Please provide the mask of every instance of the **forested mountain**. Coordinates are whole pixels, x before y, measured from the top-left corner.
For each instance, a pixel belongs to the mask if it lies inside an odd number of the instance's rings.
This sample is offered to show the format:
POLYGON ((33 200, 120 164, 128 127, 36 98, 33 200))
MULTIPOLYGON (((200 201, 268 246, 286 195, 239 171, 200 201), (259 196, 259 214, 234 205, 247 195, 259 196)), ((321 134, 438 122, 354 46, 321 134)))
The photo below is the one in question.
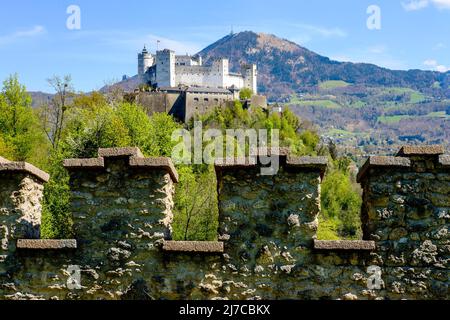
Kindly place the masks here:
POLYGON ((444 73, 418 70, 400 71, 391 70, 371 64, 343 62, 334 61, 315 53, 292 42, 272 35, 248 31, 228 35, 202 50, 199 54, 203 57, 206 64, 210 63, 212 59, 223 57, 229 59, 232 71, 238 71, 242 63, 252 63, 257 64, 259 72, 259 86, 261 93, 265 93, 273 100, 278 100, 282 97, 313 88, 321 82, 332 80, 341 80, 355 85, 374 86, 406 87, 422 91, 427 90, 444 91, 445 96, 450 96, 449 90, 450 80, 450 72, 444 73))

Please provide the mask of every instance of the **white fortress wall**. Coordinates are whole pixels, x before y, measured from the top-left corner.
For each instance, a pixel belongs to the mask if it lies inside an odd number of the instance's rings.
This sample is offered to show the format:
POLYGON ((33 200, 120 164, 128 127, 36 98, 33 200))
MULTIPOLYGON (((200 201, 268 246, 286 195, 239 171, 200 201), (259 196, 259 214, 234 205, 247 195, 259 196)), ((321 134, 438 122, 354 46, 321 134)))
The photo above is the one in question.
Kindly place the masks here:
POLYGON ((252 89, 255 94, 257 89, 257 70, 255 65, 248 65, 242 66, 241 73, 233 73, 229 72, 229 59, 215 59, 210 66, 203 66, 201 57, 197 56, 181 55, 175 55, 174 51, 166 49, 157 52, 155 57, 145 49, 138 56, 138 67, 139 75, 145 80, 156 84, 160 87, 176 87, 180 85, 216 88, 229 88, 233 87, 240 89, 247 87, 252 89))
POLYGON ((172 87, 176 86, 175 67, 175 54, 173 51, 165 49, 167 50, 159 51, 157 52, 156 63, 156 80, 159 87, 167 86, 172 87))
POLYGON ((231 86, 234 84, 236 86, 243 85, 243 77, 223 75, 217 67, 187 66, 176 66, 176 81, 177 85, 186 85, 193 86, 212 87, 223 88, 231 86))
POLYGON ((177 85, 199 86, 203 86, 209 80, 208 77, 210 73, 210 68, 206 67, 194 66, 176 66, 175 70, 176 76, 176 81, 177 85))
POLYGON ((201 59, 197 57, 193 57, 188 55, 177 55, 176 58, 176 65, 179 66, 201 66, 202 64, 202 63, 201 59))
POLYGON ((234 86, 237 88, 243 88, 244 86, 244 79, 242 76, 235 74, 230 74, 224 77, 224 87, 227 88, 234 86))

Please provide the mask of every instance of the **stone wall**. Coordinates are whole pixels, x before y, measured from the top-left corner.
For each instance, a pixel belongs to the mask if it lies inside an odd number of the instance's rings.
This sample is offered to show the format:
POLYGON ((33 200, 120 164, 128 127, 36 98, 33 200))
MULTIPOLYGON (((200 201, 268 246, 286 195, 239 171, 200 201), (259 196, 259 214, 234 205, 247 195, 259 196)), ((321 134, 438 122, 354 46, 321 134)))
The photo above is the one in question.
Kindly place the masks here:
POLYGON ((218 162, 216 166, 219 198, 219 242, 178 242, 170 240, 170 228, 176 172, 168 158, 145 159, 136 148, 99 150, 99 158, 66 160, 65 165, 70 173, 76 239, 48 241, 38 240, 21 240, 8 249, 8 261, 0 261, 0 299, 293 299, 449 299, 449 259, 450 157, 442 155, 443 151, 440 147, 418 148, 405 147, 396 157, 370 157, 358 176, 364 190, 362 217, 364 241, 317 241, 316 234, 320 209, 320 184, 326 168, 326 159, 310 157, 295 158, 282 153, 279 173, 274 176, 261 175, 262 164, 246 161, 239 163, 218 162), (80 274, 81 286, 73 286, 71 274, 80 274))
POLYGON ((16 240, 23 238, 39 238, 40 234, 40 225, 42 210, 41 202, 43 197, 43 183, 49 180, 48 175, 28 163, 20 162, 12 162, 0 157, 0 253, 0 261, 6 258, 9 253, 15 250, 16 240))
POLYGON ((361 171, 358 178, 364 190, 362 215, 364 239, 376 241, 377 252, 372 255, 375 264, 382 266, 387 290, 396 298, 450 298, 449 280, 450 276, 449 264, 450 252, 450 177, 449 173, 450 157, 442 155, 444 151, 442 147, 434 146, 432 147, 403 147, 396 157, 371 157, 361 171))
POLYGON ((218 91, 217 93, 212 92, 195 92, 196 88, 193 88, 188 90, 185 94, 184 116, 181 120, 186 123, 190 120, 195 116, 205 114, 211 112, 216 108, 221 107, 228 107, 234 104, 233 96, 231 92, 226 93, 218 91))

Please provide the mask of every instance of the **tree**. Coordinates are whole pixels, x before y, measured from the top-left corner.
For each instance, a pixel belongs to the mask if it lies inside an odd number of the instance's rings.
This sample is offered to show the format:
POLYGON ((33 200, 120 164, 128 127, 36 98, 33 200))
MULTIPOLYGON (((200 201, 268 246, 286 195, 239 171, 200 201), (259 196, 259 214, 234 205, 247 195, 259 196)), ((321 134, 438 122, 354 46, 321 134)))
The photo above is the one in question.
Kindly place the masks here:
POLYGON ((240 90, 239 96, 240 100, 246 100, 251 99, 251 98, 253 95, 253 91, 249 88, 244 88, 240 90))
POLYGON ((150 126, 149 135, 150 139, 148 148, 144 151, 150 156, 164 156, 171 157, 174 146, 178 143, 176 141, 172 141, 172 135, 173 131, 182 127, 179 123, 177 123, 173 117, 165 113, 154 113, 150 118, 150 126))
POLYGON ((16 156, 14 154, 14 150, 13 146, 7 144, 2 136, 2 134, 0 134, 0 156, 7 159, 12 159, 16 156))
POLYGON ((62 151, 66 156, 84 158, 95 157, 99 148, 124 147, 129 146, 130 140, 127 129, 123 120, 119 117, 111 106, 106 105, 96 106, 92 109, 87 109, 73 108, 67 116, 68 119, 66 127, 63 133, 62 151))
POLYGON ((218 215, 217 190, 214 188, 216 183, 214 169, 210 167, 199 166, 201 167, 183 166, 178 168, 180 177, 175 196, 175 211, 173 227, 173 239, 183 241, 195 240, 200 241, 217 241, 218 215))
POLYGON ((109 104, 107 101, 105 96, 101 93, 97 91, 95 91, 90 94, 80 94, 75 96, 73 100, 73 107, 78 108, 84 109, 88 109, 92 110, 99 106, 105 106, 109 104))
POLYGON ((358 238, 361 233, 361 228, 360 213, 362 200, 356 188, 351 181, 348 167, 351 160, 345 158, 335 160, 332 167, 327 174, 322 184, 321 191, 322 219, 329 222, 334 222, 338 230, 339 237, 358 238))
POLYGON ((128 135, 130 140, 130 146, 135 146, 139 147, 144 154, 155 154, 159 152, 152 149, 152 144, 154 147, 155 143, 152 143, 153 138, 150 134, 155 130, 153 129, 154 123, 145 112, 141 106, 134 104, 126 103, 122 103, 117 106, 116 112, 118 116, 123 122, 128 131, 128 135))
POLYGON ((67 75, 62 78, 55 76, 47 80, 48 84, 57 92, 50 103, 41 107, 40 117, 45 132, 53 148, 54 149, 58 149, 61 139, 61 137, 65 123, 66 117, 66 113, 69 107, 69 99, 73 98, 74 94, 71 77, 70 75, 67 75))
POLYGON ((12 75, 3 82, 3 88, 0 94, 0 130, 2 149, 7 150, 12 160, 36 162, 40 165, 40 160, 39 156, 45 148, 44 140, 38 124, 38 119, 31 106, 31 97, 27 92, 25 86, 20 84, 17 75, 12 75))

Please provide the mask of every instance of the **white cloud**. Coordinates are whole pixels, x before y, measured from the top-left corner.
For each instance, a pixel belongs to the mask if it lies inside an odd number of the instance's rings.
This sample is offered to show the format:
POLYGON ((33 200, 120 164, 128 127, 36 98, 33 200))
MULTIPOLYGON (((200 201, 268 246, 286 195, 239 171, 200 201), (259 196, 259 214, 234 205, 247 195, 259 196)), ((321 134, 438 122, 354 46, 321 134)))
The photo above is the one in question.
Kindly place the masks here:
POLYGON ((334 28, 328 28, 319 26, 309 25, 299 25, 299 27, 326 38, 333 37, 337 37, 342 38, 347 36, 347 33, 341 29, 336 27, 334 28))
POLYGON ((450 9, 450 0, 431 0, 435 5, 437 7, 440 9, 450 9))
POLYGON ((3 45, 11 43, 24 38, 30 38, 42 35, 46 32, 46 30, 43 26, 37 25, 33 27, 34 28, 23 30, 19 30, 13 33, 7 35, 1 36, 0 37, 0 45, 3 45))
POLYGON ((447 47, 444 43, 440 42, 441 43, 437 43, 432 49, 435 51, 442 50, 440 49, 445 49, 447 47))
POLYGON ((395 70, 404 70, 408 68, 407 63, 394 57, 387 46, 383 44, 378 44, 380 45, 376 45, 364 48, 355 48, 347 52, 331 56, 331 59, 338 61, 341 61, 357 63, 367 63, 374 64, 378 66, 395 70))
POLYGON ((387 52, 387 48, 386 45, 374 45, 376 46, 369 47, 367 50, 369 53, 378 54, 382 54, 387 52))
POLYGON ((446 73, 444 72, 450 71, 450 68, 446 66, 442 65, 437 65, 439 66, 436 66, 435 70, 439 72, 446 73))
POLYGON ((402 1, 402 4, 403 8, 407 11, 415 11, 423 9, 427 7, 431 4, 432 4, 439 9, 450 9, 450 0, 409 0, 406 2, 402 1))
POLYGON ((429 4, 429 0, 411 0, 407 2, 402 2, 402 4, 403 8, 407 11, 416 11, 424 8, 428 6, 429 4))
POLYGON ((428 59, 423 62, 424 65, 433 71, 444 72, 450 71, 450 68, 444 65, 439 64, 437 61, 437 60, 432 59, 428 59))
POLYGON ((148 34, 142 37, 138 37, 133 40, 137 45, 141 45, 146 44, 151 47, 153 46, 156 50, 156 45, 157 41, 160 41, 159 45, 159 49, 165 49, 165 48, 173 50, 179 54, 184 54, 186 53, 190 54, 194 54, 200 51, 202 49, 198 45, 193 43, 175 40, 173 39, 162 37, 152 34, 148 34))
POLYGON ((422 63, 426 66, 430 67, 434 67, 438 64, 436 60, 430 59, 426 60, 422 63))
POLYGON ((303 45, 312 40, 316 38, 324 38, 328 39, 333 38, 344 38, 348 36, 347 32, 337 27, 328 27, 306 24, 289 24, 290 32, 295 32, 295 36, 290 37, 290 41, 291 40, 302 45, 303 45))

